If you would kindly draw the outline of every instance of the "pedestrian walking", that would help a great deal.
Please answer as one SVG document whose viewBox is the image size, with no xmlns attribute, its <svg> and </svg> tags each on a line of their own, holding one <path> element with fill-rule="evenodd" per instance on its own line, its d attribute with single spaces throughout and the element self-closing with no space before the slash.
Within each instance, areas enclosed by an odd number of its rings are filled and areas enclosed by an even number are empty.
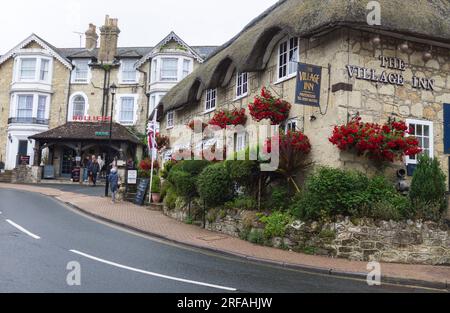
<svg viewBox="0 0 450 313">
<path fill-rule="evenodd" d="M 112 203 L 114 204 L 116 200 L 116 195 L 119 188 L 119 177 L 118 172 L 116 167 L 113 167 L 110 173 L 108 178 L 111 192 L 112 194 Z"/>
</svg>

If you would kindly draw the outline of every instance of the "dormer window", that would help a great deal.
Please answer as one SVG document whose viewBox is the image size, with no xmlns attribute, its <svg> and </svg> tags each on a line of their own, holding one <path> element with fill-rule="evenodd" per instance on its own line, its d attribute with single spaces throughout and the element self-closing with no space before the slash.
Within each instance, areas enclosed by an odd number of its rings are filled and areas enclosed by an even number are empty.
<svg viewBox="0 0 450 313">
<path fill-rule="evenodd" d="M 299 41 L 297 37 L 292 37 L 287 40 L 280 43 L 279 48 L 278 59 L 278 80 L 284 80 L 295 76 L 299 59 Z"/>
<path fill-rule="evenodd" d="M 162 56 L 157 56 L 152 60 L 151 65 L 152 66 L 151 71 L 150 82 L 153 83 L 172 83 L 180 81 L 190 74 L 193 70 L 193 59 L 188 57 Z"/>
<path fill-rule="evenodd" d="M 75 83 L 88 83 L 89 79 L 89 60 L 87 59 L 85 60 L 75 60 L 74 63 L 75 68 L 73 71 L 72 82 Z"/>
</svg>

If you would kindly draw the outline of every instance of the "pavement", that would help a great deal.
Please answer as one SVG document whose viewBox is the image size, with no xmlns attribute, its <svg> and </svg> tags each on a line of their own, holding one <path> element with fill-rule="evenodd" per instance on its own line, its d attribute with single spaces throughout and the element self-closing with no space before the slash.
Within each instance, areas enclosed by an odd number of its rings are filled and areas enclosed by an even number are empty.
<svg viewBox="0 0 450 313">
<path fill-rule="evenodd" d="M 331 279 L 345 278 L 359 280 L 364 280 L 368 272 L 367 263 L 307 255 L 256 245 L 227 235 L 211 232 L 192 225 L 188 225 L 172 219 L 164 215 L 159 211 L 154 211 L 126 202 L 112 204 L 109 199 L 101 197 L 101 188 L 97 189 L 99 194 L 93 196 L 93 189 L 75 189 L 71 191 L 65 187 L 59 189 L 53 186 L 0 184 L 0 189 L 31 192 L 51 197 L 74 208 L 86 214 L 131 230 L 185 246 L 239 259 L 256 264 L 274 265 L 280 269 L 297 271 L 305 274 L 312 273 Z M 381 264 L 382 282 L 387 285 L 394 284 L 400 284 L 404 286 L 416 286 L 443 290 L 449 288 L 450 276 L 450 267 L 440 266 L 391 264 Z"/>
</svg>

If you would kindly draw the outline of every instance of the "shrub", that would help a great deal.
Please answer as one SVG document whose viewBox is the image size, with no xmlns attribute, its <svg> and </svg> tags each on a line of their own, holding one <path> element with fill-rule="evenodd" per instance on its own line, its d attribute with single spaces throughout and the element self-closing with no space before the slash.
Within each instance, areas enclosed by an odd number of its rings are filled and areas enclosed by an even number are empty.
<svg viewBox="0 0 450 313">
<path fill-rule="evenodd" d="M 354 171 L 345 171 L 337 169 L 325 168 L 320 168 L 316 173 L 309 177 L 306 183 L 305 189 L 301 196 L 294 205 L 294 212 L 297 217 L 307 219 L 318 219 L 322 216 L 347 215 L 354 215 L 363 206 L 368 204 L 366 189 L 370 180 L 361 173 Z"/>
<path fill-rule="evenodd" d="M 154 193 L 160 193 L 161 191 L 161 180 L 159 176 L 154 174 L 151 188 L 151 192 Z"/>
<path fill-rule="evenodd" d="M 262 215 L 260 217 L 260 221 L 265 225 L 264 234 L 266 238 L 284 237 L 286 230 L 286 228 L 293 220 L 292 216 L 288 213 L 285 213 L 277 211 L 268 216 Z"/>
<path fill-rule="evenodd" d="M 242 187 L 246 188 L 250 193 L 250 189 L 254 189 L 255 183 L 254 183 L 258 176 L 260 170 L 259 165 L 256 161 L 244 161 L 236 160 L 234 161 L 226 161 L 225 164 L 229 173 L 231 179 L 238 187 Z"/>
<path fill-rule="evenodd" d="M 173 186 L 177 194 L 182 197 L 186 199 L 190 199 L 196 195 L 196 177 L 186 172 L 179 170 L 175 170 L 170 171 L 169 175 L 168 180 Z"/>
<path fill-rule="evenodd" d="M 164 205 L 170 210 L 174 210 L 176 207 L 177 197 L 176 193 L 169 189 L 164 199 Z"/>
<path fill-rule="evenodd" d="M 268 204 L 269 205 L 269 209 L 273 211 L 285 211 L 289 207 L 291 199 L 289 195 L 289 190 L 288 192 L 287 187 L 277 186 L 272 189 L 271 198 Z"/>
<path fill-rule="evenodd" d="M 205 168 L 198 177 L 197 182 L 197 189 L 200 196 L 207 204 L 213 206 L 222 205 L 226 202 L 232 199 L 233 193 L 233 185 L 228 172 L 224 164 L 225 163 L 216 163 Z"/>
<path fill-rule="evenodd" d="M 380 176 L 369 179 L 367 176 L 355 171 L 349 171 L 327 168 L 322 168 L 308 178 L 305 190 L 295 198 L 291 207 L 292 213 L 298 218 L 310 220 L 327 220 L 336 216 L 341 215 L 353 217 L 369 217 L 377 219 L 389 219 L 397 220 L 410 217 L 410 202 L 408 198 L 401 195 L 396 191 L 393 184 L 385 178 Z"/>
<path fill-rule="evenodd" d="M 229 202 L 225 203 L 225 208 L 228 209 L 235 209 L 250 210 L 254 210 L 256 209 L 258 205 L 255 199 L 251 197 L 247 196 L 240 196 Z"/>
<path fill-rule="evenodd" d="M 160 174 L 161 178 L 166 179 L 168 179 L 168 176 L 172 168 L 175 166 L 176 162 L 171 160 L 164 164 L 164 167 L 160 170 Z"/>
<path fill-rule="evenodd" d="M 261 245 L 265 243 L 264 231 L 257 229 L 252 229 L 248 235 L 248 236 L 247 240 L 252 243 Z"/>
<path fill-rule="evenodd" d="M 183 171 L 195 176 L 199 175 L 203 170 L 206 167 L 210 164 L 210 162 L 206 160 L 185 160 L 187 161 L 182 161 L 177 163 L 170 169 Z"/>
<path fill-rule="evenodd" d="M 436 220 L 439 220 L 447 209 L 446 185 L 445 181 L 446 177 L 440 167 L 440 162 L 436 159 L 432 159 L 427 156 L 423 156 L 419 158 L 418 165 L 413 177 L 410 193 L 410 198 L 417 218 Z"/>
</svg>

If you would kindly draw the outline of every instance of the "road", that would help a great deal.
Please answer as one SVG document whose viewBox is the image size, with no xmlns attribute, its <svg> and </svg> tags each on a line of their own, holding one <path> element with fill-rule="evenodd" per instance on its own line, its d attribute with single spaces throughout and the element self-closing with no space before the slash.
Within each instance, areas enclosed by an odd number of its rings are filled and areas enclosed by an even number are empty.
<svg viewBox="0 0 450 313">
<path fill-rule="evenodd" d="M 211 293 L 222 292 L 288 293 L 307 292 L 424 292 L 428 290 L 387 285 L 379 287 L 370 287 L 363 281 L 334 277 L 258 264 L 172 244 L 121 229 L 82 215 L 51 198 L 23 191 L 0 189 L 0 288 L 0 292 L 62 292 L 66 293 L 89 292 L 125 292 Z M 80 266 L 80 286 L 68 286 L 67 277 L 71 271 L 66 268 L 70 262 L 77 262 Z M 69 275 L 71 279 L 77 276 Z"/>
</svg>

